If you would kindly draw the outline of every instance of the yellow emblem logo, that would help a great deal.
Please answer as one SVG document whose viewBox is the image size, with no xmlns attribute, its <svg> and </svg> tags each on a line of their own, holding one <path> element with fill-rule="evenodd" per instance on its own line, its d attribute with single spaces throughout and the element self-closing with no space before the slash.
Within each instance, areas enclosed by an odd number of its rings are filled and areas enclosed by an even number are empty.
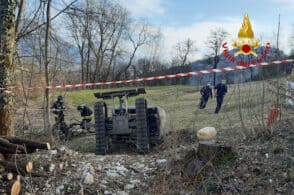
<svg viewBox="0 0 294 195">
<path fill-rule="evenodd" d="M 245 55 L 249 55 L 250 54 L 256 57 L 257 57 L 257 54 L 253 49 L 260 47 L 260 41 L 256 39 L 254 39 L 254 33 L 252 29 L 248 14 L 244 14 L 246 15 L 244 16 L 242 26 L 238 34 L 238 38 L 240 39 L 234 41 L 232 45 L 234 48 L 238 48 L 239 50 L 233 55 L 236 56 L 237 56 L 241 54 Z"/>
</svg>

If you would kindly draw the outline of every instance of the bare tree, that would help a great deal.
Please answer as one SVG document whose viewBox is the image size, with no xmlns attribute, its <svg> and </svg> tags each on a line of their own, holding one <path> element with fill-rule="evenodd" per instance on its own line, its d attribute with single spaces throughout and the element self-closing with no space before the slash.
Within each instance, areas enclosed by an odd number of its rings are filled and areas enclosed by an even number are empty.
<svg viewBox="0 0 294 195">
<path fill-rule="evenodd" d="M 158 29 L 158 30 L 154 32 L 153 39 L 153 41 L 149 43 L 145 50 L 146 56 L 149 60 L 150 62 L 150 66 L 148 67 L 148 71 L 156 70 L 160 68 L 161 68 L 161 61 L 160 57 L 161 47 L 163 35 L 160 29 Z"/>
<path fill-rule="evenodd" d="M 84 73 L 84 65 L 86 65 L 86 81 L 88 77 L 88 72 L 90 72 L 91 81 L 106 80 L 110 75 L 112 68 L 114 59 L 117 55 L 116 54 L 118 46 L 126 29 L 128 21 L 128 14 L 125 8 L 124 8 L 118 3 L 112 1 L 98 0 L 100 1 L 87 0 L 84 4 L 80 4 L 80 6 L 74 8 L 68 13 L 68 17 L 70 17 L 70 23 L 69 30 L 73 36 L 80 53 L 81 61 L 82 78 Z M 93 66 L 89 68 L 90 62 Z"/>
<path fill-rule="evenodd" d="M 123 72 L 125 75 L 126 78 L 127 76 L 127 71 L 130 66 L 132 66 L 133 61 L 137 52 L 139 48 L 146 44 L 150 44 L 155 40 L 156 34 L 152 29 L 151 25 L 149 24 L 145 21 L 141 22 L 135 22 L 131 24 L 128 31 L 127 36 L 130 42 L 132 47 L 132 51 L 128 60 L 127 65 L 121 68 L 116 75 L 116 77 L 114 77 L 118 80 L 121 76 Z"/>
<path fill-rule="evenodd" d="M 37 9 L 33 15 L 29 20 L 27 20 L 26 24 L 23 24 L 22 27 L 18 33 L 16 39 L 16 41 L 25 37 L 31 34 L 37 30 L 47 25 L 47 23 L 46 21 L 41 23 L 36 23 L 36 19 L 42 14 L 42 5 L 43 5 L 45 1 L 39 1 L 39 5 Z M 75 3 L 79 0 L 73 0 L 72 2 L 67 5 L 49 20 L 50 22 L 52 21 L 62 14 L 67 10 Z M 31 15 L 31 11 L 29 11 L 30 13 Z"/>
<path fill-rule="evenodd" d="M 84 83 L 85 79 L 85 75 L 87 75 L 88 71 L 85 74 L 85 65 L 89 65 L 85 62 L 87 62 L 90 60 L 86 58 L 88 57 L 89 58 L 90 56 L 86 54 L 88 53 L 89 55 L 89 47 L 87 47 L 87 41 L 92 39 L 91 38 L 91 31 L 90 27 L 91 25 L 91 21 L 89 15 L 90 15 L 89 10 L 89 4 L 87 0 L 85 10 L 81 10 L 76 8 L 76 7 L 72 8 L 68 13 L 67 11 L 67 18 L 65 19 L 69 19 L 70 23 L 68 27 L 67 27 L 70 32 L 79 51 L 81 70 L 81 82 Z M 88 70 L 88 67 L 86 67 L 87 69 Z"/>
<path fill-rule="evenodd" d="M 11 120 L 12 96 L 7 92 L 2 89 L 12 85 L 13 73 L 13 55 L 15 51 L 15 22 L 16 0 L 0 0 L 0 89 L 0 105 L 0 135 L 10 136 L 14 134 L 13 129 L 11 125 Z"/>
<path fill-rule="evenodd" d="M 123 9 L 120 9 L 122 8 L 116 10 L 116 16 L 114 16 L 114 20 L 115 18 L 120 18 L 114 21 L 112 25 L 113 31 L 111 41 L 110 43 L 110 47 L 109 52 L 110 50 L 107 68 L 105 73 L 102 78 L 102 80 L 106 80 L 109 76 L 111 71 L 111 68 L 113 65 L 114 58 L 121 52 L 118 49 L 118 44 L 120 43 L 122 36 L 126 30 L 127 29 L 128 21 L 128 16 L 127 12 Z"/>
<path fill-rule="evenodd" d="M 162 35 L 159 28 L 158 30 L 154 35 L 154 39 L 151 43 L 144 47 L 144 52 L 145 56 L 141 58 L 138 59 L 131 67 L 133 68 L 134 72 L 133 78 L 134 77 L 135 78 L 138 76 L 144 77 L 149 76 L 150 73 L 157 70 L 161 68 L 162 64 L 160 61 L 160 47 L 162 36 Z"/>
<path fill-rule="evenodd" d="M 290 57 L 292 57 L 293 59 L 294 55 L 294 24 L 293 26 L 292 33 L 289 38 L 289 45 L 291 49 L 290 53 Z"/>
<path fill-rule="evenodd" d="M 194 41 L 193 41 L 189 38 L 185 40 L 181 42 L 178 42 L 175 46 L 176 52 L 177 54 L 175 59 L 174 59 L 177 64 L 178 62 L 178 65 L 183 66 L 187 64 L 188 62 L 188 58 L 191 53 L 196 50 L 195 46 L 194 45 Z"/>
<path fill-rule="evenodd" d="M 229 34 L 225 30 L 221 28 L 217 28 L 217 29 L 211 31 L 208 37 L 207 44 L 207 46 L 210 52 L 209 57 L 210 55 L 213 59 L 213 65 L 214 69 L 216 69 L 219 62 L 219 56 L 221 52 L 221 45 L 225 39 Z M 214 86 L 216 83 L 216 73 L 214 73 L 213 82 Z"/>
</svg>

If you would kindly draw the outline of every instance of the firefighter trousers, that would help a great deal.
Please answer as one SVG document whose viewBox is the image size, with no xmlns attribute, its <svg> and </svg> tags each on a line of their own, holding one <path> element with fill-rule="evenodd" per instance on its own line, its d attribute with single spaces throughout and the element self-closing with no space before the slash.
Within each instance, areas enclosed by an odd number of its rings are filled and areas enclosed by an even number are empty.
<svg viewBox="0 0 294 195">
<path fill-rule="evenodd" d="M 215 111 L 215 113 L 218 113 L 220 111 L 223 101 L 224 96 L 222 95 L 220 96 L 216 96 L 217 104 Z"/>
</svg>

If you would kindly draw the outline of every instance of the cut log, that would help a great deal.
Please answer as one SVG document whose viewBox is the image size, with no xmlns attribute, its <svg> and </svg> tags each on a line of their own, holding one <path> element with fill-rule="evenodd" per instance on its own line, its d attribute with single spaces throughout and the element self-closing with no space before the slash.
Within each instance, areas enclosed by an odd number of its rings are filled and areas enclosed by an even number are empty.
<svg viewBox="0 0 294 195">
<path fill-rule="evenodd" d="M 26 171 L 27 173 L 31 173 L 33 169 L 33 164 L 30 160 L 28 163 L 27 161 L 26 167 Z"/>
<path fill-rule="evenodd" d="M 9 172 L 11 173 L 7 173 L 4 177 L 8 180 L 12 180 L 13 178 L 13 173 Z"/>
<path fill-rule="evenodd" d="M 3 138 L 0 138 L 0 153 L 4 154 L 11 153 L 25 153 L 26 151 L 24 146 L 16 144 L 11 143 L 7 140 Z"/>
<path fill-rule="evenodd" d="M 31 161 L 27 162 L 20 161 L 15 163 L 15 162 L 0 161 L 0 166 L 6 167 L 5 168 L 5 170 L 10 172 L 17 173 L 23 175 L 28 174 L 26 173 L 31 173 L 33 169 L 33 163 Z"/>
<path fill-rule="evenodd" d="M 199 143 L 197 154 L 198 157 L 201 161 L 206 162 L 210 161 L 214 163 L 219 163 L 226 162 L 233 159 L 236 155 L 231 146 L 220 145 L 215 143 Z"/>
<path fill-rule="evenodd" d="M 17 175 L 10 172 L 8 173 L 4 173 L 0 174 L 0 180 L 6 181 L 10 181 L 14 179 L 16 180 L 17 179 Z"/>
<path fill-rule="evenodd" d="M 10 193 L 12 195 L 18 195 L 20 193 L 21 189 L 20 176 L 18 176 L 17 180 L 14 182 L 11 188 Z"/>
<path fill-rule="evenodd" d="M 11 143 L 25 146 L 27 150 L 28 153 L 34 152 L 37 149 L 46 150 L 50 150 L 51 148 L 50 144 L 49 143 L 34 141 L 21 138 L 15 137 L 5 137 L 3 138 L 7 140 Z"/>
<path fill-rule="evenodd" d="M 20 194 L 21 189 L 21 185 L 20 178 L 19 175 L 16 180 L 10 180 L 6 181 L 4 180 L 0 180 L 0 193 L 3 194 L 17 195 Z"/>
</svg>

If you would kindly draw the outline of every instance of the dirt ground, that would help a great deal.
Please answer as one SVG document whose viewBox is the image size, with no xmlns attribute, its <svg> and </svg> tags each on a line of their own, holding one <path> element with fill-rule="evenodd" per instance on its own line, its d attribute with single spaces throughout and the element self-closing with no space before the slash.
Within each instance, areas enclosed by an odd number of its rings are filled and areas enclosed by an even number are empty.
<svg viewBox="0 0 294 195">
<path fill-rule="evenodd" d="M 202 163 L 195 174 L 189 175 L 188 163 L 196 159 L 190 154 L 197 150 L 198 144 L 195 132 L 191 130 L 183 130 L 167 134 L 166 142 L 154 148 L 150 154 L 140 155 L 128 148 L 122 148 L 114 149 L 110 155 L 98 156 L 92 153 L 84 153 L 75 151 L 63 146 L 59 146 L 48 152 L 41 151 L 30 156 L 35 165 L 33 175 L 24 178 L 23 194 L 140 194 L 144 193 L 151 194 L 209 194 L 213 193 L 240 194 L 293 194 L 294 184 L 293 158 L 294 154 L 293 145 L 294 139 L 293 122 L 286 121 L 275 125 L 273 136 L 259 138 L 248 140 L 233 146 L 236 155 L 234 159 L 226 162 L 210 163 Z"/>
<path fill-rule="evenodd" d="M 294 153 L 293 143 L 294 139 L 293 122 L 285 121 L 276 125 L 273 130 L 273 136 L 264 137 L 260 137 L 242 142 L 234 146 L 236 153 L 235 159 L 228 162 L 208 163 L 202 164 L 195 175 L 189 176 L 187 164 L 193 160 L 188 151 L 185 151 L 186 156 L 179 159 L 173 159 L 158 171 L 155 178 L 151 184 L 151 192 L 156 194 L 159 193 L 168 194 L 172 193 L 179 194 L 189 194 L 200 193 L 208 194 L 212 193 L 263 194 L 294 194 L 294 173 L 293 169 L 294 161 L 293 157 Z"/>
</svg>

